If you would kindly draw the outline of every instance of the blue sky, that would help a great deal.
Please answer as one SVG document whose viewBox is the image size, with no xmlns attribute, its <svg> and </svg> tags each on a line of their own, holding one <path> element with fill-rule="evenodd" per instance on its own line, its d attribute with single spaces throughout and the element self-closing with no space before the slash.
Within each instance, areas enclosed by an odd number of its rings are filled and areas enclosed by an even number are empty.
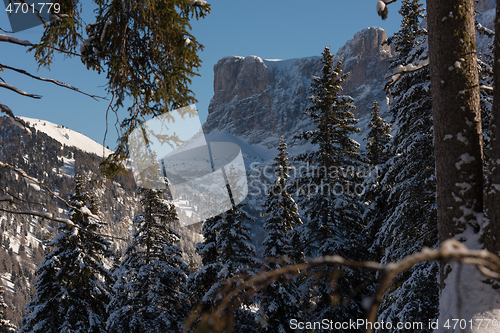
<svg viewBox="0 0 500 333">
<path fill-rule="evenodd" d="M 201 21 L 192 22 L 192 33 L 206 48 L 200 55 L 203 62 L 199 72 L 201 76 L 194 78 L 192 88 L 198 100 L 197 106 L 203 123 L 206 117 L 208 105 L 213 94 L 213 67 L 219 59 L 231 55 L 245 56 L 254 55 L 267 59 L 288 59 L 319 55 L 327 45 L 334 53 L 357 32 L 367 27 L 375 26 L 384 28 L 389 36 L 398 30 L 402 18 L 397 12 L 400 5 L 399 1 L 389 7 L 389 19 L 382 21 L 375 10 L 377 0 L 290 0 L 286 1 L 270 0 L 207 0 L 211 5 L 211 14 Z M 107 101 L 95 101 L 88 97 L 52 84 L 40 82 L 5 70 L 1 75 L 6 82 L 30 93 L 42 95 L 43 99 L 37 100 L 28 98 L 4 89 L 0 91 L 0 102 L 9 106 L 16 115 L 47 120 L 70 128 L 84 134 L 101 143 L 103 142 L 106 123 L 105 116 Z M 40 76 L 53 78 L 75 86 L 88 93 L 104 96 L 105 75 L 88 71 L 78 58 L 65 59 L 61 57 L 52 65 L 50 70 L 40 69 L 37 73 L 37 67 L 32 54 L 27 53 L 23 47 L 3 43 L 0 64 L 21 68 Z M 41 35 L 43 29 L 39 26 L 13 35 L 15 37 L 36 43 Z M 114 127 L 115 119 L 110 115 L 106 144 L 113 150 L 117 136 Z M 6 30 L 10 29 L 6 12 L 0 11 L 0 27 Z M 91 22 L 92 14 L 91 10 L 86 10 L 83 15 L 87 23 Z"/>
</svg>

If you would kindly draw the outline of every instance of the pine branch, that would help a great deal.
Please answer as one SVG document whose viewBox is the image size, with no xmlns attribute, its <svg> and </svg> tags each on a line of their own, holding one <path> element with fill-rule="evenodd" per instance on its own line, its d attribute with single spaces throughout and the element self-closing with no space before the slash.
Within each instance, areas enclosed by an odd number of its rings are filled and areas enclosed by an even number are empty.
<svg viewBox="0 0 500 333">
<path fill-rule="evenodd" d="M 62 87 L 67 88 L 85 95 L 90 97 L 97 101 L 98 98 L 102 99 L 106 99 L 105 97 L 101 97 L 96 95 L 92 95 L 79 90 L 79 89 L 63 82 L 57 80 L 45 78 L 33 75 L 29 73 L 24 70 L 12 67 L 6 65 L 0 64 L 0 68 L 3 68 L 11 70 L 41 81 L 54 83 L 55 84 Z"/>
<path fill-rule="evenodd" d="M 321 257 L 306 263 L 286 266 L 279 269 L 260 273 L 249 279 L 243 276 L 221 282 L 230 285 L 236 281 L 242 281 L 239 286 L 227 292 L 219 306 L 211 313 L 203 313 L 200 307 L 188 319 L 182 332 L 187 332 L 197 318 L 202 318 L 199 327 L 210 328 L 212 332 L 221 332 L 228 328 L 228 324 L 220 318 L 227 318 L 227 310 L 238 308 L 242 292 L 247 298 L 257 293 L 281 277 L 287 275 L 296 275 L 305 271 L 309 271 L 315 267 L 327 265 L 341 265 L 349 267 L 382 272 L 382 278 L 371 303 L 367 318 L 367 322 L 376 322 L 378 310 L 385 292 L 392 282 L 399 274 L 424 261 L 456 262 L 475 265 L 482 274 L 493 279 L 500 280 L 500 258 L 487 250 L 470 250 L 457 240 L 450 239 L 443 242 L 438 249 L 425 248 L 421 251 L 407 256 L 398 262 L 384 264 L 371 261 L 361 262 L 348 260 L 337 255 Z M 373 329 L 366 328 L 366 333 L 372 333 Z"/>
</svg>

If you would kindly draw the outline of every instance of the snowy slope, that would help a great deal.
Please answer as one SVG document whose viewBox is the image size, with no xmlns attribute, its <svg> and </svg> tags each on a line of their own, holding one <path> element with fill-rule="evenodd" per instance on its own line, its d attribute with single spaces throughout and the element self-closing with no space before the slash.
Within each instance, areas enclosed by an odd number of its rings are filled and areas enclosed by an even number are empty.
<svg viewBox="0 0 500 333">
<path fill-rule="evenodd" d="M 78 148 L 86 152 L 95 154 L 102 157 L 104 151 L 105 158 L 106 157 L 113 152 L 100 144 L 80 133 L 48 121 L 24 117 L 19 117 L 30 124 L 28 125 L 35 127 L 39 131 L 44 133 L 58 141 L 64 145 Z"/>
</svg>

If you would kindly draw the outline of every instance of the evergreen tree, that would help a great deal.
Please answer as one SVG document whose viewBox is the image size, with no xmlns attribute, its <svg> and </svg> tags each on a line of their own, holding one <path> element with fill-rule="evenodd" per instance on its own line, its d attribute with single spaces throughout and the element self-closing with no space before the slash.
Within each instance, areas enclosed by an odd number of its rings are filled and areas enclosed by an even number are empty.
<svg viewBox="0 0 500 333">
<path fill-rule="evenodd" d="M 249 224 L 254 223 L 254 218 L 244 211 L 244 205 L 234 206 L 233 193 L 236 197 L 243 190 L 239 187 L 235 169 L 230 166 L 226 176 L 226 184 L 232 184 L 231 188 L 228 187 L 228 192 L 233 205 L 231 209 L 207 221 L 208 225 L 204 226 L 205 242 L 198 248 L 207 265 L 194 275 L 201 282 L 202 289 L 210 287 L 201 300 L 205 311 L 216 308 L 227 292 L 240 284 L 244 280 L 252 277 L 261 265 L 260 261 L 255 257 L 256 253 L 251 241 Z M 243 300 L 242 305 L 235 309 L 227 309 L 225 315 L 234 316 L 234 332 L 258 332 L 254 313 L 248 308 L 254 304 L 255 299 L 246 297 L 242 294 Z M 199 273 L 204 271 L 205 284 Z M 220 319 L 229 324 L 228 317 Z M 213 273 L 217 272 L 215 279 Z"/>
<path fill-rule="evenodd" d="M 239 276 L 252 276 L 260 265 L 259 261 L 255 258 L 255 247 L 251 244 L 250 229 L 247 225 L 255 221 L 253 218 L 243 210 L 243 206 L 235 206 L 228 211 L 222 214 L 214 227 L 217 231 L 216 240 L 217 254 L 221 269 L 216 277 L 218 281 L 229 279 Z M 207 294 L 205 298 L 209 295 L 214 296 L 213 292 L 219 289 L 220 285 L 215 284 Z M 214 301 L 224 295 L 217 295 L 213 298 L 209 298 Z"/>
<path fill-rule="evenodd" d="M 295 228 L 302 225 L 297 206 L 294 200 L 287 191 L 287 181 L 292 168 L 288 160 L 288 154 L 286 144 L 282 136 L 278 149 L 279 153 L 274 162 L 276 180 L 269 190 L 264 208 L 267 215 L 264 227 L 269 233 L 263 243 L 264 249 L 264 258 L 267 259 L 266 268 L 270 270 L 278 269 L 285 265 L 304 260 L 299 242 L 299 236 Z M 298 291 L 291 275 L 284 275 L 265 289 L 261 303 L 261 312 L 263 319 L 265 332 L 292 332 L 288 321 L 293 318 L 300 318 L 300 311 Z"/>
<path fill-rule="evenodd" d="M 367 156 L 369 165 L 374 166 L 385 163 L 390 156 L 389 143 L 391 138 L 390 131 L 392 126 L 387 123 L 380 115 L 380 107 L 377 101 L 375 99 L 372 109 L 372 117 L 368 126 L 370 130 L 367 136 L 366 154 Z"/>
<path fill-rule="evenodd" d="M 304 229 L 305 254 L 311 256 L 340 255 L 349 259 L 364 259 L 364 254 L 362 235 L 363 225 L 361 224 L 362 208 L 359 197 L 355 192 L 362 184 L 358 184 L 357 173 L 360 162 L 357 142 L 349 136 L 360 131 L 355 125 L 357 121 L 351 111 L 354 107 L 350 97 L 341 95 L 342 85 L 348 75 L 342 73 L 342 60 L 333 67 L 333 57 L 328 47 L 323 52 L 323 67 L 320 77 L 313 77 L 310 100 L 312 104 L 305 112 L 312 120 L 316 128 L 301 134 L 299 138 L 308 140 L 319 148 L 314 151 L 309 151 L 299 156 L 299 160 L 309 163 L 307 169 L 300 177 L 301 193 L 300 203 L 308 220 Z M 305 281 L 303 287 L 306 293 L 302 296 L 310 305 L 308 320 L 319 320 L 329 318 L 335 321 L 347 321 L 362 317 L 361 302 L 362 296 L 359 292 L 346 307 L 340 306 L 340 301 L 352 295 L 364 278 L 363 274 L 350 269 L 325 266 L 315 270 L 315 275 Z"/>
<path fill-rule="evenodd" d="M 437 246 L 437 219 L 435 161 L 433 145 L 433 121 L 432 102 L 430 94 L 430 84 L 429 69 L 425 67 L 417 71 L 405 74 L 395 85 L 393 93 L 394 101 L 391 107 L 394 126 L 398 129 L 391 142 L 393 156 L 382 169 L 384 174 L 380 184 L 382 189 L 390 189 L 385 207 L 374 219 L 383 219 L 372 249 L 378 248 L 381 262 L 398 261 L 406 255 L 422 250 L 423 246 L 432 247 Z M 385 295 L 379 311 L 381 320 L 407 322 L 419 321 L 426 322 L 437 317 L 438 309 L 438 286 L 437 282 L 438 266 L 436 262 L 423 262 L 398 276 Z M 400 54 L 391 67 L 415 65 L 427 59 L 426 31 L 419 26 L 424 16 L 422 5 L 418 0 L 404 0 L 400 12 L 404 17 L 401 30 L 390 40 Z M 422 332 L 430 332 L 429 328 L 424 326 Z"/>
<path fill-rule="evenodd" d="M 163 198 L 163 191 L 142 188 L 137 191 L 142 196 L 141 203 L 144 211 L 133 219 L 136 229 L 132 242 L 124 253 L 124 258 L 119 268 L 115 274 L 117 279 L 113 289 L 114 294 L 108 307 L 109 318 L 107 324 L 108 332 L 130 333 L 135 332 L 179 332 L 190 308 L 189 301 L 190 295 L 185 285 L 189 269 L 181 257 L 181 250 L 175 245 L 179 240 L 179 234 L 171 227 L 177 218 L 174 205 Z"/>
<path fill-rule="evenodd" d="M 367 125 L 370 129 L 366 139 L 366 156 L 368 165 L 368 169 L 365 173 L 364 188 L 363 200 L 367 207 L 364 213 L 363 220 L 367 226 L 364 233 L 366 236 L 366 247 L 369 248 L 370 260 L 381 261 L 383 250 L 378 246 L 373 246 L 377 232 L 379 231 L 387 209 L 387 203 L 389 189 L 385 184 L 381 184 L 382 175 L 386 172 L 386 166 L 385 164 L 391 155 L 391 148 L 389 144 L 391 139 L 390 131 L 392 126 L 380 117 L 380 108 L 376 99 L 373 104 L 371 122 Z"/>
<path fill-rule="evenodd" d="M 202 228 L 203 242 L 196 244 L 196 252 L 200 255 L 202 267 L 196 272 L 190 275 L 188 281 L 188 286 L 198 300 L 201 301 L 213 284 L 217 282 L 217 276 L 222 267 L 219 261 L 219 258 L 216 241 L 218 231 L 216 227 L 221 219 L 223 218 L 222 215 L 216 215 L 207 219 L 203 223 Z M 210 197 L 205 199 L 209 202 L 206 206 L 211 207 L 214 213 L 219 213 L 217 202 Z"/>
<path fill-rule="evenodd" d="M 108 285 L 112 283 L 112 276 L 104 266 L 103 257 L 111 257 L 110 244 L 98 235 L 101 225 L 97 217 L 98 209 L 92 194 L 85 190 L 85 181 L 79 174 L 75 178 L 76 183 L 75 192 L 70 199 L 70 203 L 74 208 L 69 209 L 71 222 L 58 227 L 59 233 L 47 246 L 53 249 L 44 259 L 36 272 L 37 277 L 35 299 L 26 306 L 27 315 L 22 320 L 23 327 L 18 331 L 24 333 L 79 332 L 105 332 L 105 311 L 109 296 L 109 290 Z"/>
<path fill-rule="evenodd" d="M 5 310 L 7 309 L 7 305 L 4 301 L 3 296 L 4 290 L 3 286 L 0 286 L 0 333 L 13 333 L 16 331 L 16 327 L 10 321 L 5 318 Z"/>
</svg>

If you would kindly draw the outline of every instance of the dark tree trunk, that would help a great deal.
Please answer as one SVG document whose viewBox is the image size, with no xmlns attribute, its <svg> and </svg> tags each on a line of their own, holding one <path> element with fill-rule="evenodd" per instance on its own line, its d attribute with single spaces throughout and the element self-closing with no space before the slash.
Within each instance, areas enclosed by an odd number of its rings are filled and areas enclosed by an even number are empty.
<svg viewBox="0 0 500 333">
<path fill-rule="evenodd" d="M 467 227 L 472 227 L 475 233 L 480 232 L 476 213 L 483 212 L 483 167 L 482 138 L 476 44 L 475 33 L 474 0 L 427 0 L 429 52 L 434 124 L 434 143 L 436 159 L 438 223 L 440 241 L 458 236 L 464 232 Z M 441 273 L 441 283 L 445 276 Z"/>
<path fill-rule="evenodd" d="M 488 176 L 489 178 L 485 204 L 486 210 L 486 215 L 489 221 L 483 235 L 483 243 L 488 250 L 498 255 L 500 252 L 500 61 L 500 0 L 497 0 L 495 27 L 494 54 L 494 82 L 493 103 L 490 128 L 491 148 L 489 152 L 490 158 L 489 168 L 490 168 Z"/>
</svg>

